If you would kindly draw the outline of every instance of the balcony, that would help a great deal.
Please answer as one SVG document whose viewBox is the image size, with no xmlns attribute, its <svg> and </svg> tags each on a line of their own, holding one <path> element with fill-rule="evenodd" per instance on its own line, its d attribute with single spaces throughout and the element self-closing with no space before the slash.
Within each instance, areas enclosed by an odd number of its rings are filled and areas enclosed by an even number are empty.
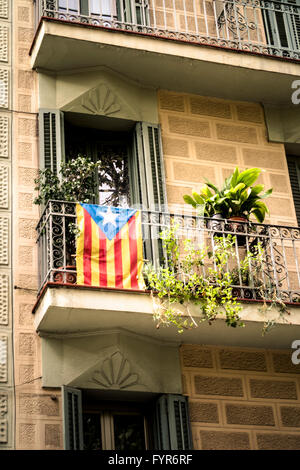
<svg viewBox="0 0 300 470">
<path fill-rule="evenodd" d="M 282 2 L 247 0 L 217 0 L 207 1 L 183 0 L 179 1 L 171 0 L 143 0 L 126 2 L 110 0 L 91 0 L 83 2 L 78 0 L 40 0 L 37 4 L 37 19 L 43 17 L 81 24 L 145 34 L 160 37 L 186 41 L 194 43 L 205 44 L 287 58 L 300 59 L 300 32 L 298 31 L 300 18 L 300 7 L 294 2 Z"/>
<path fill-rule="evenodd" d="M 270 341 L 271 347 L 286 344 L 296 338 L 297 332 L 300 328 L 300 313 L 298 308 L 300 303 L 300 229 L 296 227 L 275 226 L 260 224 L 234 223 L 224 220 L 206 219 L 189 214 L 184 215 L 142 210 L 142 225 L 145 259 L 155 263 L 159 256 L 161 266 L 167 267 L 167 256 L 163 248 L 159 243 L 160 233 L 175 223 L 178 227 L 178 239 L 191 239 L 198 244 L 207 246 L 210 252 L 215 253 L 217 239 L 234 236 L 234 258 L 227 263 L 226 270 L 231 273 L 234 283 L 232 287 L 234 296 L 243 302 L 243 311 L 241 315 L 247 326 L 239 329 L 226 328 L 226 340 L 220 320 L 216 320 L 216 325 L 200 327 L 207 341 L 228 341 L 232 344 L 247 345 L 254 334 L 257 346 L 263 340 L 259 331 L 264 320 L 258 310 L 262 302 L 276 294 L 276 298 L 289 305 L 291 313 L 289 323 L 294 324 L 294 329 L 284 322 L 276 327 L 265 341 L 265 345 Z M 76 284 L 75 239 L 72 230 L 76 222 L 75 203 L 56 201 L 49 201 L 37 226 L 38 236 L 40 278 L 38 299 L 34 309 L 36 329 L 42 334 L 53 334 L 88 333 L 102 329 L 121 328 L 137 333 L 174 341 L 175 331 L 171 328 L 161 328 L 157 330 L 153 322 L 153 303 L 149 290 L 137 291 L 95 287 Z M 248 253 L 254 253 L 259 243 L 263 250 L 261 276 L 263 287 L 255 282 L 255 265 L 250 263 L 246 277 L 243 268 L 243 261 Z M 205 277 L 215 262 L 213 257 L 206 260 L 201 269 Z M 178 270 L 178 279 L 185 280 L 186 272 Z M 195 332 L 188 331 L 182 336 L 192 339 Z M 195 311 L 197 317 L 196 307 L 192 306 Z"/>
<path fill-rule="evenodd" d="M 300 7 L 294 3 L 250 0 L 225 1 L 221 0 L 145 0 L 123 2 L 112 0 L 38 0 L 36 4 L 37 31 L 31 50 L 33 68 L 59 72 L 87 67 L 105 66 L 136 80 L 142 85 L 241 100 L 266 101 L 290 105 L 291 81 L 299 77 L 300 41 Z M 283 75 L 281 63 L 269 58 L 285 60 L 289 62 Z M 242 81 L 248 84 L 244 87 L 239 86 Z"/>
</svg>

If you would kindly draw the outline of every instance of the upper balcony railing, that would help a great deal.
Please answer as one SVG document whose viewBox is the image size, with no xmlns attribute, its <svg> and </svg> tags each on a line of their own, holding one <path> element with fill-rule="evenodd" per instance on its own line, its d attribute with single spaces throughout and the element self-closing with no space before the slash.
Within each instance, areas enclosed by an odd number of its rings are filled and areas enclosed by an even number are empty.
<svg viewBox="0 0 300 470">
<path fill-rule="evenodd" d="M 144 248 L 144 258 L 159 266 L 168 267 L 168 257 L 160 241 L 160 233 L 174 225 L 178 227 L 177 234 L 180 248 L 184 240 L 190 240 L 198 247 L 205 247 L 211 253 L 215 252 L 219 240 L 234 236 L 234 243 L 232 249 L 233 256 L 229 259 L 225 269 L 231 274 L 233 293 L 238 299 L 259 300 L 265 300 L 275 294 L 277 299 L 287 302 L 300 303 L 300 229 L 296 227 L 276 226 L 272 225 L 236 222 L 198 217 L 191 215 L 182 215 L 146 210 L 142 210 L 142 228 Z M 39 254 L 39 293 L 45 285 L 76 285 L 77 281 L 76 268 L 76 238 L 74 229 L 76 222 L 76 203 L 57 201 L 49 201 L 37 226 Z M 210 268 L 214 269 L 215 259 L 214 256 L 206 258 L 199 268 L 204 278 Z M 181 280 L 185 281 L 186 272 L 180 268 L 180 262 L 177 274 Z M 257 257 L 257 250 L 260 245 L 260 264 L 258 270 Z M 249 262 L 245 264 L 247 257 Z"/>
<path fill-rule="evenodd" d="M 300 5 L 299 0 L 291 0 L 282 2 L 258 0 L 36 0 L 36 18 L 38 23 L 41 17 L 53 18 L 58 20 L 140 33 L 153 36 L 168 38 L 199 44 L 204 44 L 237 50 L 248 51 L 260 54 L 295 59 L 300 59 Z"/>
</svg>

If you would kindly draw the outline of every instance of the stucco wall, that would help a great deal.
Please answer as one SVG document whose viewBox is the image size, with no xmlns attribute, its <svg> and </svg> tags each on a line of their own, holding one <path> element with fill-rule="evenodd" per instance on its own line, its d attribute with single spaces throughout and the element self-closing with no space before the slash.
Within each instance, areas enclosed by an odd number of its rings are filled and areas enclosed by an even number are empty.
<svg viewBox="0 0 300 470">
<path fill-rule="evenodd" d="M 14 189 L 12 198 L 14 220 L 13 231 L 13 285 L 17 287 L 14 291 L 14 349 L 16 404 L 16 449 L 56 449 L 62 447 L 62 433 L 60 393 L 56 390 L 42 390 L 41 385 L 41 343 L 33 324 L 32 308 L 36 300 L 38 262 L 35 227 L 39 216 L 38 207 L 33 205 L 34 191 L 34 180 L 38 171 L 38 129 L 37 125 L 38 99 L 37 74 L 31 70 L 30 63 L 29 50 L 34 34 L 34 17 L 33 2 L 29 0 L 14 0 L 13 5 L 14 30 L 13 37 L 13 73 L 14 77 L 13 98 L 14 113 L 13 128 L 13 185 Z"/>
<path fill-rule="evenodd" d="M 11 95 L 12 85 L 12 44 L 11 40 L 12 30 L 12 13 L 8 0 L 0 0 L 0 450 L 6 448 L 12 448 L 14 444 L 14 436 L 13 421 L 14 411 L 12 361 L 12 312 L 11 307 L 12 303 L 11 286 L 12 282 L 11 275 L 12 254 L 10 241 L 11 231 L 11 145 L 12 103 Z"/>
<path fill-rule="evenodd" d="M 265 223 L 270 223 L 282 225 L 297 225 L 288 173 L 285 150 L 282 144 L 268 142 L 263 110 L 259 104 L 243 102 L 238 102 L 181 93 L 175 93 L 161 90 L 158 95 L 160 121 L 162 128 L 162 135 L 167 184 L 168 200 L 171 207 L 183 203 L 182 194 L 191 194 L 192 190 L 199 191 L 201 186 L 205 184 L 205 177 L 221 187 L 224 180 L 237 166 L 241 169 L 253 167 L 258 167 L 264 170 L 261 174 L 258 181 L 264 183 L 266 189 L 273 186 L 273 195 L 266 200 L 270 211 L 270 217 L 265 218 Z"/>
<path fill-rule="evenodd" d="M 182 345 L 181 350 L 181 359 L 184 393 L 189 396 L 189 405 L 194 447 L 196 449 L 236 450 L 241 449 L 285 449 L 289 450 L 300 449 L 300 366 L 294 366 L 291 361 L 291 351 L 275 351 L 190 345 Z"/>
</svg>

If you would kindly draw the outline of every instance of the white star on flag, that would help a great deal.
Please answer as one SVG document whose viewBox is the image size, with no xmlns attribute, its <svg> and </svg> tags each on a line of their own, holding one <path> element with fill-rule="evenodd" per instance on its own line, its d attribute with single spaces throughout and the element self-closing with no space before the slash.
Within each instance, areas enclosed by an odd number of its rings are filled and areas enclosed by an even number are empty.
<svg viewBox="0 0 300 470">
<path fill-rule="evenodd" d="M 112 212 L 110 206 L 107 211 L 107 212 L 101 214 L 103 217 L 103 221 L 102 219 L 103 226 L 104 226 L 109 223 L 110 223 L 116 227 L 117 227 L 116 219 L 118 218 L 118 214 Z"/>
</svg>

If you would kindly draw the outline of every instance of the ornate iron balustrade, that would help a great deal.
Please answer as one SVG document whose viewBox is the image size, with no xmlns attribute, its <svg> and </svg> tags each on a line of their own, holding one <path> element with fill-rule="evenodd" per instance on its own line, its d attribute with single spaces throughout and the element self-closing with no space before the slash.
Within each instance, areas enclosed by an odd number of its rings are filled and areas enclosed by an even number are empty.
<svg viewBox="0 0 300 470">
<path fill-rule="evenodd" d="M 198 217 L 188 214 L 175 214 L 146 210 L 142 210 L 142 226 L 144 245 L 144 258 L 158 266 L 167 267 L 167 256 L 160 243 L 160 233 L 174 225 L 177 226 L 177 235 L 179 246 L 182 240 L 189 239 L 198 246 L 205 246 L 214 254 L 218 238 L 224 239 L 230 235 L 234 237 L 233 251 L 234 255 L 227 264 L 226 270 L 231 273 L 233 281 L 233 294 L 240 299 L 248 299 L 261 300 L 265 294 L 275 293 L 276 297 L 286 302 L 300 302 L 300 228 L 292 227 L 236 222 Z M 39 290 L 48 283 L 67 284 L 76 284 L 76 264 L 75 260 L 76 238 L 74 229 L 76 222 L 76 203 L 57 201 L 49 201 L 41 217 L 37 227 L 39 252 Z M 243 268 L 243 262 L 248 253 L 257 254 L 258 246 L 262 247 L 260 274 L 264 292 L 256 282 L 257 268 L 251 258 L 245 275 Z M 215 261 L 213 257 L 205 262 L 201 269 L 204 276 L 208 269 L 214 266 Z M 184 280 L 185 273 L 179 271 L 178 275 Z"/>
<path fill-rule="evenodd" d="M 300 5 L 296 6 L 296 0 L 282 1 L 282 2 L 258 0 L 36 0 L 36 14 L 37 24 L 41 17 L 46 17 L 60 20 L 128 31 L 143 33 L 150 35 L 188 41 L 194 43 L 207 44 L 221 47 L 295 59 L 300 59 Z"/>
</svg>

